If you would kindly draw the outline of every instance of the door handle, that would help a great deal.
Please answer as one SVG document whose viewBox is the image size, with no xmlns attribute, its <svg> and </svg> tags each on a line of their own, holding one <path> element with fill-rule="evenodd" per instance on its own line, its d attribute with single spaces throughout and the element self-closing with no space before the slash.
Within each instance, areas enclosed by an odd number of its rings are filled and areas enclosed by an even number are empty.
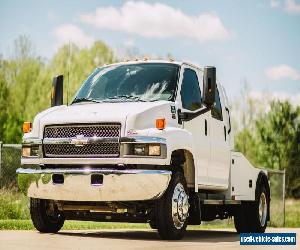
<svg viewBox="0 0 300 250">
<path fill-rule="evenodd" d="M 207 120 L 205 118 L 205 134 L 207 137 Z"/>
</svg>

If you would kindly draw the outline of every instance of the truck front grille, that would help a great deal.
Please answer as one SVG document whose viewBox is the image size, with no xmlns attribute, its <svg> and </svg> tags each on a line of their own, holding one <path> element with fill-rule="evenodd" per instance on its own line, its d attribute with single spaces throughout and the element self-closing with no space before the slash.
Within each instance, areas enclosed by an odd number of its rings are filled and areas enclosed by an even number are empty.
<svg viewBox="0 0 300 250">
<path fill-rule="evenodd" d="M 119 154 L 119 147 L 118 143 L 103 143 L 99 144 L 89 144 L 82 146 L 79 147 L 74 145 L 69 144 L 65 145 L 59 144 L 49 144 L 44 146 L 44 151 L 46 156 L 49 157 L 105 157 L 118 156 Z"/>
<path fill-rule="evenodd" d="M 74 157 L 79 157 L 83 158 L 88 157 L 118 157 L 120 152 L 120 146 L 118 140 L 112 140 L 120 138 L 121 126 L 120 124 L 81 124 L 75 125 L 64 125 L 46 126 L 44 132 L 44 138 L 50 139 L 53 138 L 75 138 L 79 136 L 82 137 L 90 137 L 111 138 L 112 142 L 108 141 L 89 144 L 78 145 L 70 144 L 44 144 L 43 149 L 45 157 L 61 158 Z"/>
<path fill-rule="evenodd" d="M 109 124 L 96 124 L 94 125 L 69 125 L 53 126 L 49 126 L 45 127 L 44 138 L 70 138 L 75 137 L 79 135 L 82 135 L 86 137 L 91 137 L 95 136 L 100 137 L 119 137 L 120 135 L 120 125 L 118 124 L 113 124 L 115 125 Z"/>
</svg>

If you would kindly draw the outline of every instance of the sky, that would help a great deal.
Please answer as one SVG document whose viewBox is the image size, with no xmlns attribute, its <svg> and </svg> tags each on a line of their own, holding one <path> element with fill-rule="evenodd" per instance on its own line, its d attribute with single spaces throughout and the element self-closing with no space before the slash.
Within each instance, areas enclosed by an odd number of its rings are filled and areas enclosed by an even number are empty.
<svg viewBox="0 0 300 250">
<path fill-rule="evenodd" d="M 130 51 L 139 55 L 154 58 L 161 57 L 165 59 L 169 53 L 177 60 L 183 60 L 203 66 L 208 65 L 213 65 L 217 67 L 217 78 L 224 86 L 230 99 L 233 99 L 239 95 L 245 82 L 249 85 L 251 95 L 255 98 L 277 98 L 282 100 L 287 99 L 300 106 L 300 0 L 205 0 L 141 1 L 96 0 L 82 1 L 59 0 L 48 1 L 28 0 L 24 1 L 8 0 L 0 0 L 0 53 L 5 57 L 12 55 L 13 41 L 20 35 L 27 35 L 35 45 L 36 54 L 40 55 L 47 60 L 54 54 L 61 45 L 70 41 L 75 43 L 80 47 L 89 47 L 97 40 L 102 40 L 122 57 L 125 51 Z"/>
</svg>

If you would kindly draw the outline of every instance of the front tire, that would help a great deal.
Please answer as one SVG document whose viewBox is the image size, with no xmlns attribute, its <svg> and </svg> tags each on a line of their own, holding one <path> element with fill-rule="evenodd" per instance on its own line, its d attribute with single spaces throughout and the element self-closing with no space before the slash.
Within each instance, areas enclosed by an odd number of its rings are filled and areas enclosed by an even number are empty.
<svg viewBox="0 0 300 250">
<path fill-rule="evenodd" d="M 62 227 L 64 223 L 64 219 L 62 215 L 56 212 L 52 205 L 52 207 L 51 208 L 50 202 L 47 200 L 32 198 L 30 198 L 30 211 L 31 219 L 35 228 L 40 232 L 43 233 L 57 233 Z"/>
<path fill-rule="evenodd" d="M 182 173 L 178 172 L 173 174 L 171 180 L 167 189 L 165 193 L 161 199 L 157 203 L 157 224 L 156 224 L 160 237 L 165 240 L 177 240 L 182 239 L 186 231 L 188 219 L 189 213 L 188 215 L 189 205 L 188 198 L 188 193 L 186 181 Z"/>
</svg>

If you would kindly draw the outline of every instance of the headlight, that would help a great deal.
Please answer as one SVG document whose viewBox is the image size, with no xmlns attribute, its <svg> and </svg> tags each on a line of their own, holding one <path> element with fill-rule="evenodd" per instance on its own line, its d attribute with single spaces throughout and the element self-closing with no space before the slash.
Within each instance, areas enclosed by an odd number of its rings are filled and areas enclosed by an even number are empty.
<svg viewBox="0 0 300 250">
<path fill-rule="evenodd" d="M 147 155 L 147 145 L 143 144 L 135 144 L 137 145 L 133 145 L 133 151 L 134 155 L 139 155 L 143 156 Z"/>
<path fill-rule="evenodd" d="M 37 157 L 39 154 L 39 146 L 35 145 L 29 146 L 25 145 L 23 146 L 22 147 L 22 156 L 25 157 Z"/>
<path fill-rule="evenodd" d="M 133 144 L 133 153 L 136 155 L 155 156 L 160 156 L 160 145 L 142 144 Z"/>
<path fill-rule="evenodd" d="M 140 143 L 124 143 L 122 146 L 122 151 L 121 155 L 124 156 L 139 156 L 144 157 L 142 156 L 149 157 L 162 156 L 162 146 L 165 148 L 164 152 L 166 152 L 166 145 L 156 144 L 152 144 L 144 143 L 146 144 Z"/>
<path fill-rule="evenodd" d="M 132 144 L 133 146 L 133 153 L 134 155 L 145 156 L 160 156 L 161 154 L 161 147 L 160 145 L 150 144 Z"/>
</svg>

